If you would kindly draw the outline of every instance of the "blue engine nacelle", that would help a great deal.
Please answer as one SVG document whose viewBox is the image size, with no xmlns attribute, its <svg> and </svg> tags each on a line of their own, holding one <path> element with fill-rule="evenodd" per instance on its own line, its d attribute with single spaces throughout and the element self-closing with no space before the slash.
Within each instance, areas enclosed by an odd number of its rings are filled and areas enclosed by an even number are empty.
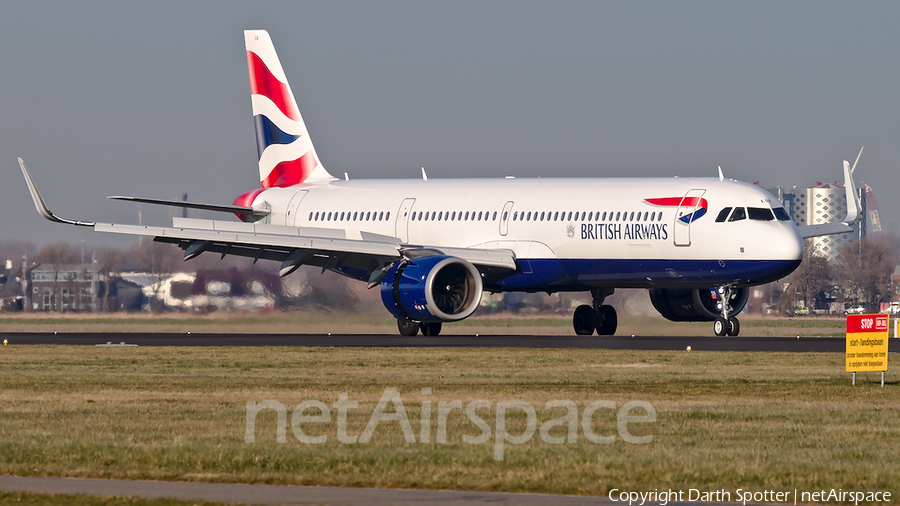
<svg viewBox="0 0 900 506">
<path fill-rule="evenodd" d="M 384 305 L 395 317 L 419 322 L 446 322 L 462 320 L 473 314 L 480 304 L 483 287 L 480 273 L 471 263 L 461 258 L 436 255 L 395 262 L 386 273 L 381 284 L 381 294 Z"/>
<path fill-rule="evenodd" d="M 671 321 L 681 322 L 714 321 L 720 314 L 717 307 L 718 301 L 712 298 L 709 290 L 689 289 L 651 289 L 649 292 L 651 301 L 656 310 L 664 317 Z M 730 303 L 731 308 L 730 315 L 736 315 L 744 309 L 749 299 L 750 289 L 746 287 L 733 289 L 732 296 Z"/>
</svg>

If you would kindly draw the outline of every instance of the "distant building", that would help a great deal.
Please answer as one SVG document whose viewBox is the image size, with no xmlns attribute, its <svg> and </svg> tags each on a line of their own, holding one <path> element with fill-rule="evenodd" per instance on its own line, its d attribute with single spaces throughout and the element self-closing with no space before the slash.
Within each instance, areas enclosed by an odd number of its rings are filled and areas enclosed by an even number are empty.
<svg viewBox="0 0 900 506">
<path fill-rule="evenodd" d="M 845 217 L 847 212 L 846 192 L 841 182 L 827 183 L 817 182 L 813 187 L 795 186 L 789 190 L 780 187 L 766 188 L 782 201 L 788 214 L 798 226 L 822 224 L 837 222 Z M 841 248 L 866 236 L 869 227 L 868 222 L 873 221 L 873 231 L 881 231 L 876 209 L 869 213 L 867 208 L 870 204 L 874 209 L 874 195 L 870 187 L 864 184 L 858 190 L 858 197 L 861 205 L 860 214 L 863 218 L 853 225 L 853 232 L 817 237 L 811 239 L 814 250 L 832 261 L 838 260 Z"/>
<path fill-rule="evenodd" d="M 100 293 L 99 272 L 93 264 L 77 264 L 53 266 L 46 264 L 39 264 L 30 268 L 26 272 L 26 304 L 31 311 L 95 311 L 98 307 L 98 298 Z"/>
</svg>

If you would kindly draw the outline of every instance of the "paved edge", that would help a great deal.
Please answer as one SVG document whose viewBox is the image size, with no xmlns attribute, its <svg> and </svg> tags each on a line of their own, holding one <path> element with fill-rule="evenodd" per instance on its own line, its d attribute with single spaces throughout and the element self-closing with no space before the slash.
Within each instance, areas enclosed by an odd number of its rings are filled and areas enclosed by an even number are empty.
<svg viewBox="0 0 900 506">
<path fill-rule="evenodd" d="M 219 483 L 74 478 L 0 476 L 0 490 L 11 492 L 22 492 L 48 494 L 84 494 L 96 496 L 110 496 L 196 500 L 244 504 L 309 504 L 342 505 L 348 504 L 385 505 L 401 504 L 466 505 L 496 505 L 500 504 L 523 505 L 562 504 L 568 505 L 613 504 L 607 498 L 601 497 L 514 493 L 432 490 L 389 489 Z"/>
</svg>

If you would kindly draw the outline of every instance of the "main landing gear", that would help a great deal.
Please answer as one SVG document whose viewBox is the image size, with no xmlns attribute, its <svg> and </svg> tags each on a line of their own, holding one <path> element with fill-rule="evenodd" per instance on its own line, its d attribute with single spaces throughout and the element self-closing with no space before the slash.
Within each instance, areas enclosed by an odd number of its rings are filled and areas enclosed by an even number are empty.
<svg viewBox="0 0 900 506">
<path fill-rule="evenodd" d="M 713 326 L 716 336 L 738 336 L 740 329 L 740 325 L 739 321 L 736 317 L 730 316 L 731 308 L 730 303 L 732 296 L 732 286 L 717 286 L 715 290 L 717 298 L 717 308 L 720 312 L 721 316 L 716 318 Z"/>
<path fill-rule="evenodd" d="M 398 319 L 398 329 L 401 335 L 407 337 L 412 337 L 417 335 L 420 330 L 423 336 L 437 336 L 441 333 L 442 326 L 442 322 L 422 323 L 415 322 L 408 320 L 402 320 Z"/>
<path fill-rule="evenodd" d="M 591 291 L 593 299 L 593 305 L 582 305 L 576 308 L 573 318 L 573 326 L 577 335 L 592 335 L 596 329 L 597 335 L 614 335 L 617 328 L 617 314 L 614 308 L 609 305 L 603 305 L 605 298 L 613 293 L 615 289 L 595 289 Z"/>
</svg>

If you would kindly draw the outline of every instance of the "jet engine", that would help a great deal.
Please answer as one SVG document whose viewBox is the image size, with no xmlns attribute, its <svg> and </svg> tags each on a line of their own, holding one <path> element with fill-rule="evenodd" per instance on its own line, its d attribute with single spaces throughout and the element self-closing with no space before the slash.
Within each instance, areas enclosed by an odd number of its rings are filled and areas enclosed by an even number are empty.
<svg viewBox="0 0 900 506">
<path fill-rule="evenodd" d="M 469 262 L 460 258 L 437 255 L 399 261 L 393 264 L 385 274 L 381 284 L 381 293 L 383 304 L 396 318 L 420 322 L 446 322 L 462 320 L 473 314 L 480 304 L 483 287 L 480 272 Z"/>
<path fill-rule="evenodd" d="M 696 289 L 650 289 L 649 293 L 652 304 L 659 313 L 668 320 L 680 322 L 697 321 L 712 321 L 721 316 L 721 313 L 717 306 L 720 301 L 714 298 L 710 290 Z M 746 305 L 749 297 L 749 287 L 732 288 L 730 316 L 736 315 L 742 311 Z"/>
</svg>

